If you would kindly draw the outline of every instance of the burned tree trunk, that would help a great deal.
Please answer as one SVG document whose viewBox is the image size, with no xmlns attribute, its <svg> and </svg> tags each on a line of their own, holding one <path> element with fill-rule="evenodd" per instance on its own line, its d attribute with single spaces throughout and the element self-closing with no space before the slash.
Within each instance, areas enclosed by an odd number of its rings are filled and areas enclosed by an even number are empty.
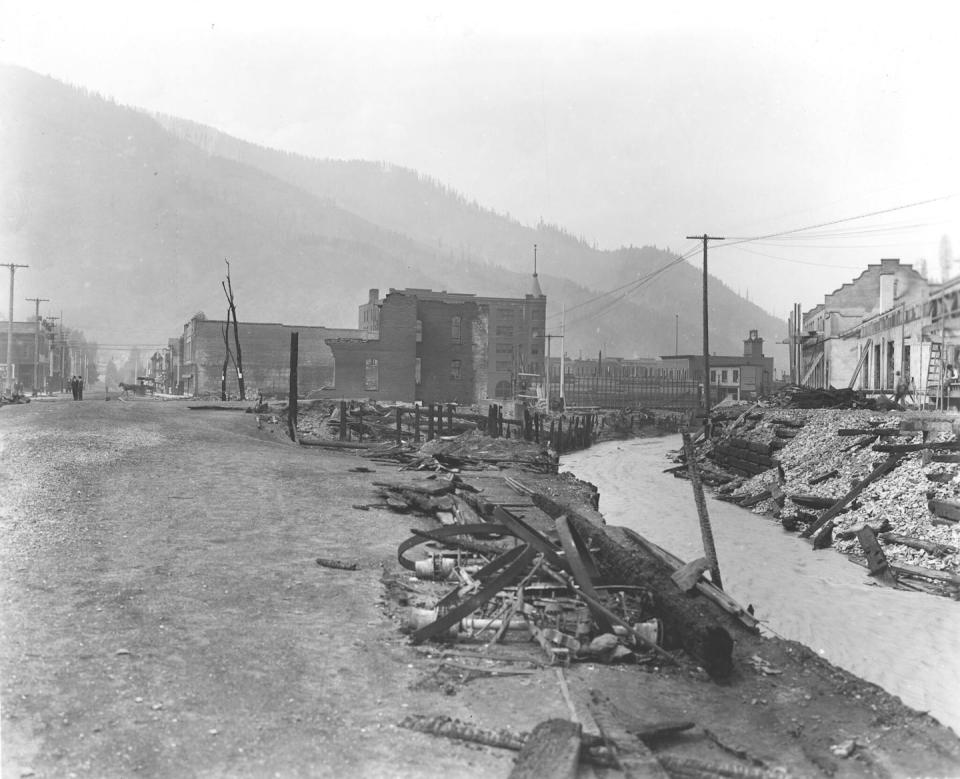
<svg viewBox="0 0 960 779">
<path fill-rule="evenodd" d="M 235 364 L 238 382 L 240 400 L 245 400 L 245 385 L 243 373 L 242 356 L 235 302 L 231 283 L 229 262 L 225 260 L 227 267 L 226 282 L 221 282 L 229 305 L 229 311 L 233 318 L 233 326 L 234 342 L 236 353 Z M 230 319 L 228 314 L 228 327 Z"/>
<path fill-rule="evenodd" d="M 225 353 L 221 376 L 221 400 L 226 402 L 227 398 L 226 377 L 227 370 L 232 356 L 229 344 L 229 338 L 230 310 L 228 307 L 227 314 L 227 318 L 226 323 L 222 329 L 222 334 L 224 339 Z"/>
</svg>

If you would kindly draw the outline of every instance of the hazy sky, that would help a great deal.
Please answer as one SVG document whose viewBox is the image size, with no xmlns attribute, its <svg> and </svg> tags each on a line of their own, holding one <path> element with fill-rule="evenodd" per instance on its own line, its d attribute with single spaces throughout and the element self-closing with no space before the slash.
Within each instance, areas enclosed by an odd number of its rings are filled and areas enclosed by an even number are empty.
<svg viewBox="0 0 960 779">
<path fill-rule="evenodd" d="M 0 58 L 112 96 L 120 102 L 194 119 L 255 142 L 320 157 L 380 159 L 427 173 L 487 206 L 534 225 L 541 217 L 604 247 L 652 244 L 684 252 L 698 248 L 684 236 L 706 232 L 732 239 L 711 249 L 710 271 L 773 313 L 786 318 L 794 301 L 808 308 L 880 257 L 926 258 L 931 277 L 938 278 L 941 237 L 947 234 L 960 254 L 960 112 L 957 14 L 949 4 L 803 3 L 786 10 L 779 3 L 547 3 L 353 2 L 334 12 L 318 3 L 166 2 L 144 11 L 144 3 L 94 2 L 0 2 Z M 777 238 L 734 245 L 734 238 L 762 236 L 931 200 L 936 201 Z"/>
</svg>

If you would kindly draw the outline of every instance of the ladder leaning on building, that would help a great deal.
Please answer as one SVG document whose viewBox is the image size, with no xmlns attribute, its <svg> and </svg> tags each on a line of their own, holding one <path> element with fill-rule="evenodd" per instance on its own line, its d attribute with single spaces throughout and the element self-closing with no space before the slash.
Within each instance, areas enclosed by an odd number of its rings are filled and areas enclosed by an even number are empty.
<svg viewBox="0 0 960 779">
<path fill-rule="evenodd" d="M 924 397 L 925 405 L 930 402 L 931 395 L 936 398 L 936 408 L 940 411 L 943 398 L 943 388 L 942 379 L 943 375 L 942 354 L 942 342 L 931 341 L 926 382 L 924 390 L 925 398 Z"/>
</svg>

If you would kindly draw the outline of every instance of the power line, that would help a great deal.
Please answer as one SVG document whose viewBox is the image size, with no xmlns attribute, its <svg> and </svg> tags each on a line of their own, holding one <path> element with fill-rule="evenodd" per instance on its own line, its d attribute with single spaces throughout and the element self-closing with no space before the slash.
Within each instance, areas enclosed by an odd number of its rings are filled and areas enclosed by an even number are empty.
<svg viewBox="0 0 960 779">
<path fill-rule="evenodd" d="M 737 239 L 733 239 L 721 248 L 726 248 L 743 243 L 765 240 L 835 225 L 857 220 L 889 213 L 951 199 L 956 195 L 948 195 L 910 203 L 857 215 L 778 232 L 771 233 L 764 235 Z"/>
<path fill-rule="evenodd" d="M 782 261 L 798 264 L 820 267 L 843 268 L 855 270 L 862 269 L 862 265 L 841 265 L 829 263 L 819 263 L 793 259 L 770 254 L 752 249 L 745 248 L 741 246 L 739 250 L 740 251 L 759 256 Z"/>
<path fill-rule="evenodd" d="M 677 257 L 665 265 L 645 275 L 588 299 L 571 307 L 568 311 L 577 309 L 603 299 L 604 298 L 619 292 L 623 292 L 619 300 L 655 278 L 667 270 L 684 261 L 695 254 L 697 249 L 684 255 Z M 552 313 L 548 318 L 557 317 L 558 313 Z"/>
</svg>

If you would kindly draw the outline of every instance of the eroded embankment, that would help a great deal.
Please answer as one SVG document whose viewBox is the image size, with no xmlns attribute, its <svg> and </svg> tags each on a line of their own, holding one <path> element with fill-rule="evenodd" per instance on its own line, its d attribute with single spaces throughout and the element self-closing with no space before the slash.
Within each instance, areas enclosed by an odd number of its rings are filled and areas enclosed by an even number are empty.
<svg viewBox="0 0 960 779">
<path fill-rule="evenodd" d="M 956 597 L 960 588 L 960 442 L 954 432 L 955 417 L 929 414 L 881 413 L 859 410 L 807 410 L 753 407 L 728 411 L 711 440 L 699 447 L 698 456 L 705 481 L 716 486 L 719 497 L 778 520 L 785 528 L 811 538 L 816 548 L 830 547 L 864 561 L 864 543 L 870 544 L 870 533 L 863 535 L 863 528 L 872 530 L 895 578 L 910 586 L 919 586 Z"/>
</svg>

